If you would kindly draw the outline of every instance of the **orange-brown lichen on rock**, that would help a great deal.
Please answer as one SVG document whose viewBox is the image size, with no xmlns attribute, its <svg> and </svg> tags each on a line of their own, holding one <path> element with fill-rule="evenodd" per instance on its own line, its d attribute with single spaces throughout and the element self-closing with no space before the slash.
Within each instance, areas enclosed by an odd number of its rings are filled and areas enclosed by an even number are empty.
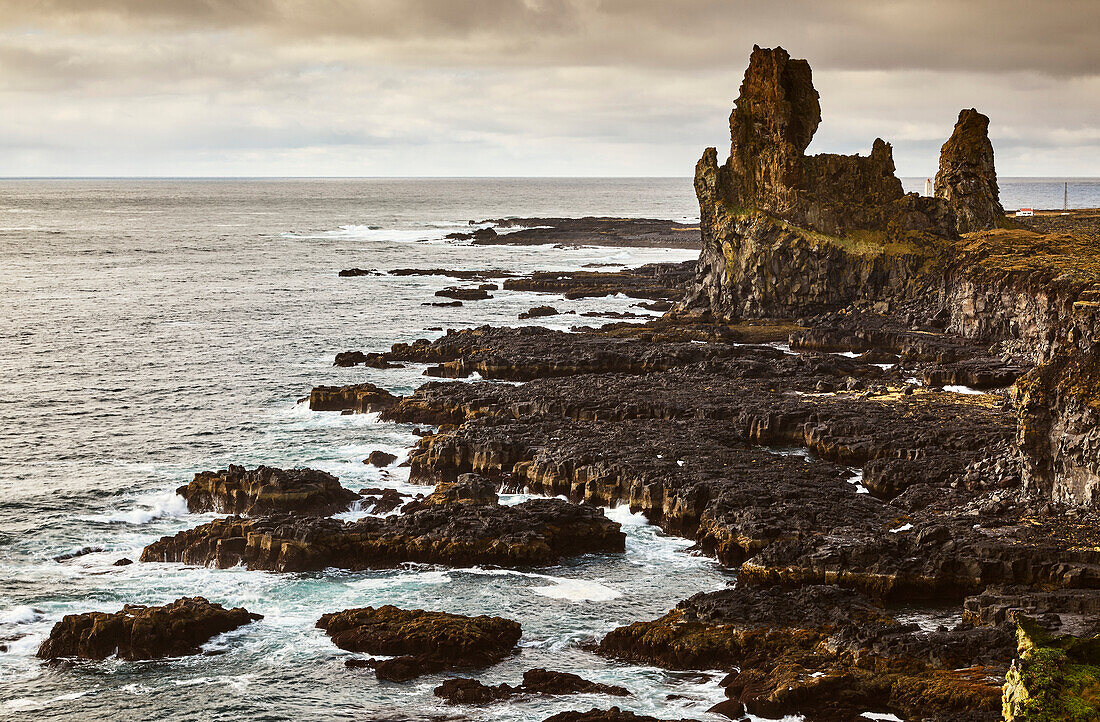
<svg viewBox="0 0 1100 722">
<path fill-rule="evenodd" d="M 197 513 L 210 512 L 251 516 L 269 513 L 286 512 L 306 514 L 325 515 L 346 511 L 352 501 L 358 498 L 357 494 L 342 487 L 336 477 L 324 472 L 311 469 L 296 469 L 286 470 L 264 466 L 249 470 L 232 464 L 227 469 L 197 473 L 191 482 L 178 488 L 177 493 L 187 501 L 189 511 Z"/>
</svg>

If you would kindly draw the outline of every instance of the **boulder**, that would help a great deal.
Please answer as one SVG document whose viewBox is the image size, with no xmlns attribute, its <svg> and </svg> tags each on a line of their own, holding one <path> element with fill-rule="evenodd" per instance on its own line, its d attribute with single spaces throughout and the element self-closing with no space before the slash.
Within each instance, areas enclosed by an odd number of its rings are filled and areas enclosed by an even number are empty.
<svg viewBox="0 0 1100 722">
<path fill-rule="evenodd" d="M 397 459 L 396 455 L 380 450 L 375 450 L 370 453 L 368 457 L 363 463 L 372 465 L 378 467 L 384 467 L 393 464 Z"/>
<path fill-rule="evenodd" d="M 73 658 L 98 660 L 117 655 L 119 659 L 134 660 L 199 654 L 201 645 L 215 636 L 263 618 L 240 607 L 228 610 L 201 597 L 183 598 L 164 606 L 126 605 L 116 613 L 95 612 L 67 615 L 56 624 L 36 655 L 42 659 Z"/>
<path fill-rule="evenodd" d="M 391 681 L 406 681 L 422 674 L 449 669 L 465 669 L 486 667 L 496 663 L 513 653 L 521 635 L 520 624 L 511 620 L 483 615 L 475 617 L 434 611 L 407 610 L 388 605 L 377 608 L 367 607 L 326 614 L 319 619 L 316 626 L 325 630 L 336 646 L 352 652 L 389 656 L 394 659 L 373 661 L 377 677 Z"/>
</svg>

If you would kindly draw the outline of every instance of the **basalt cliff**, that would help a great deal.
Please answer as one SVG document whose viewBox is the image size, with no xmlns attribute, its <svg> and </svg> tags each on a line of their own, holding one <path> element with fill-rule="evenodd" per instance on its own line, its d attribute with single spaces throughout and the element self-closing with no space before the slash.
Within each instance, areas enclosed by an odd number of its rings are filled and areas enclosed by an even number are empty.
<svg viewBox="0 0 1100 722">
<path fill-rule="evenodd" d="M 679 315 L 730 322 L 771 317 L 814 318 L 818 344 L 830 333 L 821 323 L 827 316 L 833 338 L 829 350 L 844 350 L 855 334 L 870 349 L 868 333 L 953 335 L 985 345 L 1006 362 L 1033 368 L 1013 389 L 1026 484 L 1055 502 L 1087 506 L 1100 496 L 1100 399 L 1095 398 L 1097 301 L 1100 297 L 1100 264 L 1094 239 L 1082 234 L 1038 234 L 1006 218 L 1000 203 L 987 117 L 973 109 L 961 110 L 953 132 L 942 148 L 933 197 L 905 194 L 895 173 L 890 144 L 876 138 L 869 155 L 804 154 L 822 117 L 809 65 L 782 50 L 755 47 L 730 120 L 732 144 L 729 159 L 719 167 L 716 148 L 708 148 L 696 166 L 695 187 L 700 205 L 703 246 L 694 282 L 675 310 Z"/>
</svg>

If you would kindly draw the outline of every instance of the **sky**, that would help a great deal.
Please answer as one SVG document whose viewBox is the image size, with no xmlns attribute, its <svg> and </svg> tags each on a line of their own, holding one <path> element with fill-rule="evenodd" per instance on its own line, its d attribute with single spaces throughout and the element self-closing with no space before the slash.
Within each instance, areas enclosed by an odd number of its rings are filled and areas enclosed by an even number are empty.
<svg viewBox="0 0 1100 722">
<path fill-rule="evenodd" d="M 811 63 L 824 119 L 808 152 L 868 153 L 875 136 L 892 142 L 899 176 L 929 176 L 960 109 L 975 107 L 989 116 L 1000 176 L 1100 177 L 1100 0 L 288 0 L 0 0 L 0 176 L 689 176 L 706 145 L 729 151 L 728 117 L 753 45 L 780 46 Z"/>
</svg>

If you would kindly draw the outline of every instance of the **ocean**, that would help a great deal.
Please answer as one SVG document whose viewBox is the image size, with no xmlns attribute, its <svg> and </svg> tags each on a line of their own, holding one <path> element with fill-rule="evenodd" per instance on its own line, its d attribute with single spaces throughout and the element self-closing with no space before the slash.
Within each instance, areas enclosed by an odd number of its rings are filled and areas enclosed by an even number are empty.
<svg viewBox="0 0 1100 722">
<path fill-rule="evenodd" d="M 189 513 L 173 490 L 199 472 L 233 464 L 314 467 L 337 475 L 345 487 L 388 486 L 416 493 L 403 468 L 376 469 L 361 462 L 375 448 L 403 456 L 416 440 L 409 426 L 379 423 L 375 417 L 311 412 L 300 400 L 315 385 L 371 381 L 403 395 L 423 383 L 422 366 L 395 370 L 332 367 L 334 353 L 345 350 L 382 351 L 394 343 L 439 335 L 429 328 L 519 324 L 518 313 L 532 306 L 637 311 L 625 297 L 569 301 L 544 294 L 509 292 L 455 309 L 422 306 L 451 279 L 423 276 L 338 278 L 341 268 L 576 269 L 595 262 L 625 266 L 693 258 L 691 250 L 472 246 L 443 239 L 473 221 L 497 217 L 612 215 L 698 221 L 691 180 L 685 179 L 0 180 L 0 487 L 0 666 L 0 718 L 153 720 L 430 719 L 465 713 L 472 719 L 540 720 L 557 711 L 613 705 L 658 716 L 718 719 L 704 711 L 723 698 L 719 673 L 683 673 L 616 663 L 587 652 L 582 644 L 630 621 L 656 618 L 693 593 L 728 586 L 734 575 L 622 508 L 607 511 L 629 534 L 624 555 L 587 555 L 553 568 L 519 571 L 413 566 L 387 571 L 287 574 L 142 563 L 113 567 L 119 558 L 137 559 L 144 544 L 213 518 Z M 518 682 L 524 669 L 542 666 L 629 688 L 634 696 L 615 700 L 590 695 L 529 699 L 483 708 L 446 708 L 431 694 L 441 675 L 402 684 L 378 682 L 369 671 L 345 669 L 346 655 L 313 625 L 322 613 L 385 603 L 471 614 L 500 614 L 523 622 L 522 653 L 475 676 L 489 683 Z M 100 662 L 48 667 L 33 656 L 54 623 L 67 613 L 118 610 L 124 603 L 161 604 L 186 595 L 250 609 L 266 618 L 210 642 L 204 655 L 151 662 Z M 1055 183 L 1002 181 L 1003 198 L 1046 198 Z M 1100 180 L 1080 181 L 1081 206 L 1100 207 Z M 54 559 L 86 547 L 103 549 L 65 561 Z M 538 322 L 565 329 L 571 321 L 563 315 Z"/>
</svg>

